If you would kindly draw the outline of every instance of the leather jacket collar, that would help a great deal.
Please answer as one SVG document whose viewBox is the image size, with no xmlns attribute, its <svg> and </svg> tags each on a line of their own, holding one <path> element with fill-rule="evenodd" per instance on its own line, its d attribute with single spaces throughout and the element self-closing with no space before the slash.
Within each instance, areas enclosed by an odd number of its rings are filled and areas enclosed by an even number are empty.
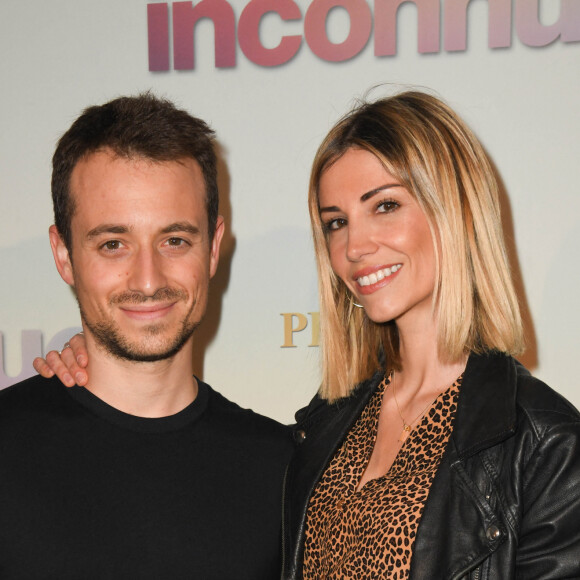
<svg viewBox="0 0 580 580">
<path fill-rule="evenodd" d="M 463 459 L 503 440 L 514 432 L 516 425 L 517 370 L 513 359 L 498 353 L 489 353 L 485 355 L 471 355 L 465 369 L 452 436 L 459 459 Z M 487 417 L 490 421 L 474 420 L 474 417 Z M 520 371 L 529 374 L 520 364 Z"/>
</svg>

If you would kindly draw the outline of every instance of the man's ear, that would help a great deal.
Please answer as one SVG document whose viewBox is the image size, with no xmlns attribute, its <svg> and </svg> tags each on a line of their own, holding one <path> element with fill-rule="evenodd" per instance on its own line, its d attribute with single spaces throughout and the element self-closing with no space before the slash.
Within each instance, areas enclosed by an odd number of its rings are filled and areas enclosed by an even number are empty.
<svg viewBox="0 0 580 580">
<path fill-rule="evenodd" d="M 58 230 L 54 224 L 49 229 L 49 237 L 53 255 L 58 272 L 64 281 L 70 286 L 74 286 L 74 279 L 71 259 L 67 248 Z"/>
<path fill-rule="evenodd" d="M 216 273 L 219 260 L 219 254 L 221 242 L 224 232 L 224 220 L 222 216 L 218 216 L 214 233 L 213 240 L 211 241 L 210 252 L 210 277 L 213 277 Z"/>
</svg>

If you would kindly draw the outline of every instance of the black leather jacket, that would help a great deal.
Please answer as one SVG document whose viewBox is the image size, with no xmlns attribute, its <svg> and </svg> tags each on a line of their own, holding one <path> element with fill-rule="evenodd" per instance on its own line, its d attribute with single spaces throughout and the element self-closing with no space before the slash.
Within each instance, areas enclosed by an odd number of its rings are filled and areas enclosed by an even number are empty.
<svg viewBox="0 0 580 580">
<path fill-rule="evenodd" d="M 574 407 L 547 386 L 533 377 L 511 357 L 496 353 L 479 356 L 471 355 L 464 374 L 453 432 L 431 488 L 418 530 L 411 563 L 410 580 L 469 579 L 533 579 L 580 578 L 580 416 Z M 353 395 L 330 405 L 316 397 L 307 408 L 297 414 L 296 436 L 301 442 L 288 468 L 285 483 L 284 521 L 284 580 L 301 579 L 306 507 L 314 487 L 337 449 L 382 379 L 381 372 L 359 386 Z"/>
</svg>

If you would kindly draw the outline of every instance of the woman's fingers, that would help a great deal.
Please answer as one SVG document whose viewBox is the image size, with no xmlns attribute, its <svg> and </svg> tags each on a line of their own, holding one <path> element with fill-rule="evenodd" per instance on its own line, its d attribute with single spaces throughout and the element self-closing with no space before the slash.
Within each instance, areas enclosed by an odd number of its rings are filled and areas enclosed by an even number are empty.
<svg viewBox="0 0 580 580">
<path fill-rule="evenodd" d="M 54 376 L 54 372 L 48 364 L 45 359 L 41 357 L 34 358 L 33 365 L 34 369 L 42 376 L 45 378 L 50 378 Z"/>
<path fill-rule="evenodd" d="M 75 385 L 83 386 L 87 384 L 88 380 L 88 376 L 85 368 L 88 362 L 88 357 L 85 346 L 84 335 L 78 334 L 65 344 L 63 349 L 60 353 L 54 350 L 47 353 L 46 359 L 39 357 L 33 361 L 33 365 L 36 371 L 44 377 L 49 378 L 56 375 L 66 387 L 71 387 Z"/>
<path fill-rule="evenodd" d="M 71 349 L 67 347 L 60 353 L 54 350 L 47 353 L 46 358 L 47 359 L 37 358 L 33 363 L 34 368 L 44 377 L 49 378 L 55 374 L 66 386 L 71 387 L 75 385 L 75 381 L 72 373 L 68 366 L 63 359 L 66 352 L 72 353 Z"/>
<path fill-rule="evenodd" d="M 86 343 L 84 334 L 81 332 L 72 337 L 68 343 L 74 355 L 76 361 L 79 366 L 83 368 L 87 366 L 88 362 L 88 354 L 86 348 Z"/>
</svg>

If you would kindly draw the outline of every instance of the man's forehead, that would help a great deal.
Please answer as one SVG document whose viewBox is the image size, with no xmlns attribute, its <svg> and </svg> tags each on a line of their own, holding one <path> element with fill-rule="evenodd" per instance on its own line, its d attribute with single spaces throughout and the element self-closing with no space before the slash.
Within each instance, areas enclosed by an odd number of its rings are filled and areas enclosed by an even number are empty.
<svg viewBox="0 0 580 580">
<path fill-rule="evenodd" d="M 92 228 L 113 225 L 117 227 L 132 227 L 149 221 L 158 228 L 170 228 L 172 224 L 187 223 L 198 229 L 207 219 L 204 178 L 198 163 L 193 159 L 181 159 L 177 161 L 157 161 L 138 157 L 126 158 L 107 150 L 96 152 L 79 161 L 71 177 L 71 194 L 75 208 L 75 214 Z"/>
<path fill-rule="evenodd" d="M 141 156 L 126 156 L 120 155 L 109 149 L 95 151 L 79 160 L 71 173 L 71 194 L 82 192 L 90 194 L 92 190 L 100 190 L 115 191 L 117 182 L 123 191 L 137 193 L 145 191 L 143 187 L 147 182 L 159 188 L 159 195 L 181 192 L 189 195 L 193 193 L 205 199 L 205 183 L 203 174 L 199 164 L 194 158 L 182 158 L 175 160 L 156 160 Z M 87 186 L 89 190 L 83 191 L 83 186 Z"/>
</svg>

